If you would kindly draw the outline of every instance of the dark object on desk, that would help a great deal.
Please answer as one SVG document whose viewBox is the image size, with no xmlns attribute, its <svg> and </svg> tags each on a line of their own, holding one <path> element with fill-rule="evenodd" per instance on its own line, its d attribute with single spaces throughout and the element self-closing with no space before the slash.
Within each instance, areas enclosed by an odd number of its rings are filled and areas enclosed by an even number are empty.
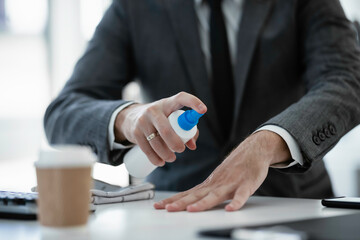
<svg viewBox="0 0 360 240">
<path fill-rule="evenodd" d="M 308 240 L 350 240 L 359 239 L 360 233 L 360 229 L 359 225 L 360 219 L 360 213 L 352 214 L 351 215 L 339 216 L 324 218 L 319 218 L 313 219 L 288 222 L 277 223 L 258 226 L 235 228 L 222 229 L 214 230 L 205 230 L 200 232 L 200 236 L 212 237 L 231 238 L 233 231 L 239 229 L 263 229 L 272 228 L 276 226 L 280 226 L 297 231 L 306 233 Z"/>
<path fill-rule="evenodd" d="M 323 199 L 321 202 L 322 205 L 326 207 L 341 208 L 347 208 L 356 209 L 360 209 L 360 198 L 341 197 L 339 198 L 331 198 Z"/>
<path fill-rule="evenodd" d="M 323 206 L 337 208 L 345 208 L 356 209 L 360 209 L 360 198 L 351 197 L 353 198 L 347 197 L 339 197 L 341 198 L 337 198 L 323 199 L 321 203 L 322 203 Z"/>
<path fill-rule="evenodd" d="M 36 205 L 37 193 L 12 192 L 10 191 L 0 191 L 0 218 L 12 219 L 31 220 L 37 220 L 37 207 Z"/>
</svg>

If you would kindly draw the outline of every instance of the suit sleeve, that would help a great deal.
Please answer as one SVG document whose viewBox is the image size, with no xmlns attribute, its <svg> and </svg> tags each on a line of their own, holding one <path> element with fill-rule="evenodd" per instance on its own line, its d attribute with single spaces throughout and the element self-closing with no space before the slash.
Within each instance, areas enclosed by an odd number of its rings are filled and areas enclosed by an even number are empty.
<svg viewBox="0 0 360 240">
<path fill-rule="evenodd" d="M 45 114 L 44 121 L 45 130 L 49 143 L 54 144 L 77 144 L 90 146 L 98 156 L 100 162 L 115 165 L 120 164 L 125 150 L 118 150 L 110 151 L 108 139 L 108 127 L 112 113 L 120 106 L 126 103 L 122 98 L 122 91 L 124 86 L 134 78 L 134 67 L 130 34 L 127 25 L 127 19 L 126 12 L 123 5 L 118 1 L 114 1 L 105 14 L 98 27 L 83 56 L 78 62 L 71 77 L 59 95 L 49 106 Z"/>
<path fill-rule="evenodd" d="M 346 18 L 338 0 L 309 0 L 305 1 L 298 1 L 298 11 L 297 16 L 300 47 L 302 54 L 302 79 L 306 86 L 307 94 L 280 114 L 269 120 L 265 125 L 271 124 L 280 126 L 288 131 L 295 139 L 299 145 L 304 159 L 304 166 L 297 165 L 289 169 L 289 171 L 305 171 L 310 168 L 312 162 L 322 159 L 327 152 L 331 150 L 342 137 L 353 128 L 360 123 L 360 54 L 355 34 L 351 24 Z"/>
</svg>

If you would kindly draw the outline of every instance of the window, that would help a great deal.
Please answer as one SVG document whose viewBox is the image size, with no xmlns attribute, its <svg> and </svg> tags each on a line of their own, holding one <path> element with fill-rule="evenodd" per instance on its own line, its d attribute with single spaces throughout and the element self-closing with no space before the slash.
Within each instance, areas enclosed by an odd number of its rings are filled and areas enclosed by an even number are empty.
<svg viewBox="0 0 360 240">
<path fill-rule="evenodd" d="M 58 93 L 68 79 L 77 60 L 83 52 L 86 46 L 86 41 L 90 39 L 104 12 L 112 1 L 110 0 L 0 0 L 0 115 L 0 189 L 21 190 L 27 190 L 36 183 L 33 168 L 33 163 L 36 159 L 40 146 L 46 143 L 43 128 L 43 116 L 46 108 L 50 102 Z M 115 168 L 98 164 L 94 170 L 94 176 L 109 182 L 124 185 L 129 181 L 124 167 Z"/>
<path fill-rule="evenodd" d="M 22 0 L 0 0 L 0 24 L 1 28 L 0 37 L 0 64 L 1 68 L 0 75 L 0 133 L 0 161 L 4 159 L 11 159 L 19 157 L 23 157 L 36 151 L 41 139 L 41 120 L 46 105 L 49 101 L 49 95 L 47 55 L 45 37 L 44 33 L 47 19 L 47 0 L 34 0 L 30 1 Z"/>
</svg>

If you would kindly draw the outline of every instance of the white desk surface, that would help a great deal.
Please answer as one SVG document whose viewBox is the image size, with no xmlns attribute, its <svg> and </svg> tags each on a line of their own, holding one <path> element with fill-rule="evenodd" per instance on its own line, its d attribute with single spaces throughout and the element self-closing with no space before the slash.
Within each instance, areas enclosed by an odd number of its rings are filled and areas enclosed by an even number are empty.
<svg viewBox="0 0 360 240">
<path fill-rule="evenodd" d="M 357 212 L 355 210 L 323 208 L 319 200 L 278 198 L 268 197 L 251 197 L 244 207 L 240 211 L 232 212 L 225 212 L 222 205 L 216 208 L 205 212 L 195 213 L 181 212 L 173 213 L 169 213 L 164 210 L 155 210 L 152 205 L 154 201 L 162 199 L 172 195 L 174 193 L 166 192 L 157 192 L 154 200 L 150 200 L 98 206 L 96 212 L 90 216 L 88 223 L 85 227 L 69 229 L 50 229 L 41 227 L 37 221 L 28 221 L 0 220 L 0 239 L 57 239 L 61 240 L 78 239 L 122 239 L 126 240 L 137 239 L 154 239 L 159 240 L 164 239 L 168 240 L 179 239 L 183 240 L 200 239 L 207 239 L 197 235 L 197 231 L 203 229 L 247 225 L 253 225 L 263 223 L 269 223 L 287 220 L 293 220 L 341 215 Z"/>
</svg>

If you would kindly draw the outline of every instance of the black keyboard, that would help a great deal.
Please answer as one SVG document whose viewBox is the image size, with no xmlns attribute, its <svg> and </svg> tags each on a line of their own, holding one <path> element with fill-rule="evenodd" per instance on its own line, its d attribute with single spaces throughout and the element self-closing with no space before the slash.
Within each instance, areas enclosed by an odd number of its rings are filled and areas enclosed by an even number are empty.
<svg viewBox="0 0 360 240">
<path fill-rule="evenodd" d="M 0 218 L 15 219 L 32 220 L 36 219 L 37 208 L 36 201 L 38 197 L 37 193 L 16 192 L 8 191 L 0 191 Z"/>
</svg>

